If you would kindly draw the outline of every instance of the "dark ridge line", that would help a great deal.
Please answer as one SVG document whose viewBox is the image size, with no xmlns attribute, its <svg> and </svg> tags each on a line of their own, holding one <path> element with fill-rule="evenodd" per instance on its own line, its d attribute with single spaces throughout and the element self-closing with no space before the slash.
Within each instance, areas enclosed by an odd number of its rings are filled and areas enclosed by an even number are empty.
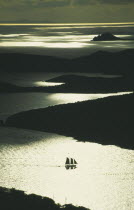
<svg viewBox="0 0 134 210">
<path fill-rule="evenodd" d="M 85 76 L 72 75 L 74 74 L 70 75 L 62 75 L 46 81 L 47 82 L 53 82 L 58 83 L 56 82 L 64 83 L 61 85 L 44 87 L 42 86 L 38 87 L 34 86 L 30 87 L 23 87 L 19 86 L 9 83 L 0 81 L 0 92 L 3 93 L 31 92 L 35 92 L 54 93 L 81 93 L 85 94 L 102 93 L 112 93 L 123 92 L 134 91 L 134 77 L 128 77 L 108 78 L 92 78 Z"/>
<path fill-rule="evenodd" d="M 116 52 L 99 51 L 90 55 L 77 58 L 73 59 L 68 59 L 49 56 L 37 55 L 28 54 L 14 53 L 8 53 L 0 54 L 0 71 L 13 72 L 69 72 L 67 71 L 74 72 L 81 72 L 96 73 L 117 74 L 122 74 L 126 75 L 130 74 L 134 74 L 134 61 L 133 63 L 134 57 L 134 49 L 126 49 L 128 50 L 124 50 L 117 52 Z"/>
</svg>

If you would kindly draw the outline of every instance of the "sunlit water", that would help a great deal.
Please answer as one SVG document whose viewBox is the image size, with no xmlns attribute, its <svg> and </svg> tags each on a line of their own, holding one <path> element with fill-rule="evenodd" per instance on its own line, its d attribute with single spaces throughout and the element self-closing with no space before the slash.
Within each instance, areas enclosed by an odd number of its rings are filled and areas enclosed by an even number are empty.
<svg viewBox="0 0 134 210">
<path fill-rule="evenodd" d="M 21 73 L 13 72 L 15 73 L 0 72 L 0 80 L 20 86 L 26 87 L 30 86 L 48 86 L 48 81 L 46 81 L 62 75 L 72 75 L 72 72 L 65 73 L 61 72 L 55 73 L 42 72 L 36 73 L 31 72 Z M 88 76 L 86 77 L 95 78 L 114 78 L 121 77 L 121 75 L 112 75 L 108 74 L 108 75 L 101 73 L 73 73 L 73 75 Z M 57 85 L 57 83 L 50 83 L 49 81 L 49 86 Z M 58 85 L 61 85 L 61 83 L 58 83 Z"/>
<path fill-rule="evenodd" d="M 134 48 L 134 32 L 134 24 L 110 25 L 90 25 L 62 25 L 58 26 L 54 25 L 48 25 L 24 26 L 26 25 L 20 26 L 0 26 L 0 47 L 1 51 L 6 50 L 13 52 L 20 52 L 36 54 L 50 55 L 64 57 L 69 58 L 78 57 L 84 55 L 90 54 L 99 50 L 116 51 Z M 125 40 L 102 42 L 92 42 L 92 39 L 99 34 L 103 33 L 106 32 L 110 32 L 119 37 L 127 40 L 123 41 Z"/>
<path fill-rule="evenodd" d="M 17 189 L 23 190 L 29 193 L 34 193 L 52 198 L 59 204 L 72 203 L 75 205 L 81 205 L 89 208 L 92 210 L 132 210 L 134 207 L 134 179 L 134 155 L 133 151 L 119 148 L 115 146 L 104 146 L 93 143 L 84 143 L 78 142 L 71 138 L 58 135 L 33 131 L 29 131 L 20 129 L 0 128 L 0 186 L 11 188 L 13 187 Z M 65 160 L 68 156 L 76 159 L 78 163 L 78 167 L 73 170 L 65 170 Z"/>
<path fill-rule="evenodd" d="M 35 81 L 35 86 L 40 87 L 40 86 L 43 87 L 50 87 L 57 86 L 65 84 L 65 83 L 52 82 L 38 81 L 36 83 Z"/>
<path fill-rule="evenodd" d="M 74 103 L 80 101 L 93 100 L 110 96 L 126 94 L 128 93 L 122 93 L 100 94 L 82 94 L 76 93 L 78 94 L 72 93 L 40 93 L 36 92 L 38 93 L 0 93 L 0 119 L 6 120 L 6 118 L 13 114 L 23 111 L 31 110 L 32 109 L 45 108 L 49 106 L 52 106 L 60 104 Z M 13 74 L 7 73 L 0 73 L 0 77 L 2 81 L 7 82 L 20 86 L 26 87 L 31 86 L 52 86 L 58 84 L 56 83 L 51 83 L 47 82 L 47 80 L 63 75 L 71 74 L 69 72 L 65 74 L 66 73 L 59 72 L 61 73 L 11 73 Z M 74 74 L 79 75 L 91 77 L 96 77 L 113 78 L 118 76 L 116 75 L 95 74 L 81 73 L 76 73 Z M 59 86 L 62 83 L 58 83 Z"/>
<path fill-rule="evenodd" d="M 133 186 L 134 153 L 130 150 L 121 149 L 114 146 L 102 146 L 98 144 L 90 143 L 84 143 L 78 142 L 72 138 L 69 138 L 62 136 L 34 131 L 22 130 L 23 129 L 4 128 L 0 127 L 0 186 L 10 188 L 14 188 L 26 191 L 28 193 L 33 193 L 49 197 L 53 199 L 59 204 L 71 203 L 75 205 L 81 205 L 89 208 L 92 210 L 114 210 L 133 210 L 133 200 L 134 195 Z M 52 105 L 78 102 L 76 101 L 92 100 L 113 95 L 119 95 L 125 93 L 105 94 L 57 94 L 35 93 L 16 93 L 12 94 L 0 94 L 0 111 L 1 109 L 0 117 L 4 119 L 10 115 L 20 111 L 44 107 Z M 75 158 L 78 163 L 78 167 L 73 170 L 65 170 L 65 160 L 67 156 Z"/>
<path fill-rule="evenodd" d="M 28 193 L 33 193 L 53 198 L 56 202 L 61 204 L 70 203 L 87 207 L 93 210 L 130 210 L 134 209 L 134 159 L 134 155 L 133 151 L 124 149 L 114 146 L 104 146 L 93 143 L 84 143 L 78 142 L 73 139 L 58 135 L 18 129 L 4 128 L 0 127 L 0 186 L 24 190 Z M 107 42 L 92 42 L 93 37 L 101 33 L 108 31 L 120 37 L 128 39 L 134 39 L 134 25 L 122 26 L 124 25 L 110 26 L 84 26 L 72 26 L 60 27 L 50 26 L 44 27 L 32 26 L 27 27 L 16 26 L 6 27 L 0 26 L 0 52 L 20 52 L 67 57 L 68 58 L 76 57 L 89 54 L 98 50 L 114 51 L 131 48 L 134 48 L 134 40 Z M 43 108 L 59 104 L 72 103 L 79 101 L 91 100 L 109 96 L 108 94 L 63 94 L 31 93 L 15 93 L 11 94 L 0 94 L 0 119 L 5 119 L 10 115 L 22 111 L 39 108 Z M 22 82 L 22 74 L 20 79 L 14 76 L 14 83 L 23 85 L 32 84 L 39 86 L 42 81 L 43 77 L 36 78 L 29 76 L 30 80 L 26 80 L 26 76 Z M 67 156 L 75 158 L 78 163 L 78 167 L 73 170 L 66 170 L 64 166 L 65 160 Z"/>
<path fill-rule="evenodd" d="M 11 115 L 22 111 L 25 111 L 33 109 L 44 108 L 49 107 L 47 106 L 52 106 L 60 104 L 74 103 L 79 101 L 94 100 L 100 98 L 117 95 L 128 94 L 126 91 L 126 93 L 124 92 L 125 93 L 121 93 L 101 94 L 80 94 L 60 93 L 15 93 L 0 94 L 0 119 L 4 120 Z"/>
</svg>

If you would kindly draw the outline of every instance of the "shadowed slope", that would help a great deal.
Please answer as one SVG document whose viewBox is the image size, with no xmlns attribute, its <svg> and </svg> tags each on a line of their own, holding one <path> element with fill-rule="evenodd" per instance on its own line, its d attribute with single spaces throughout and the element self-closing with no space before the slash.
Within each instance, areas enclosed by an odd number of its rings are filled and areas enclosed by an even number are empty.
<svg viewBox="0 0 134 210">
<path fill-rule="evenodd" d="M 130 95 L 111 97 L 96 100 L 77 103 L 73 104 L 61 105 L 47 108 L 43 109 L 33 110 L 19 113 L 12 116 L 7 119 L 6 124 L 8 126 L 12 126 L 21 128 L 32 129 L 42 131 L 52 132 L 68 136 L 72 136 L 81 141 L 97 142 L 103 144 L 108 144 L 117 145 L 121 147 L 133 149 L 133 144 L 134 134 L 133 130 L 134 116 L 134 94 L 130 94 Z"/>
</svg>

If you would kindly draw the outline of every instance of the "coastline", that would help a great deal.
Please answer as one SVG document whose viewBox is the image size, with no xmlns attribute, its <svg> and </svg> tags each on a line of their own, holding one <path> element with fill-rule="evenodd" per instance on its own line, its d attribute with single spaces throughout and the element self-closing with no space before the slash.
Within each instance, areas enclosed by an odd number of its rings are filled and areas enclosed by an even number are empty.
<svg viewBox="0 0 134 210">
<path fill-rule="evenodd" d="M 133 149 L 133 119 L 134 111 L 133 113 L 134 99 L 134 93 L 129 95 L 108 97 L 103 99 L 99 99 L 92 101 L 78 102 L 78 103 L 62 105 L 55 106 L 42 109 L 32 110 L 24 112 L 19 113 L 11 116 L 6 120 L 5 126 L 20 128 L 29 129 L 54 133 L 61 134 L 65 136 L 70 136 L 80 141 L 86 142 L 93 142 L 100 143 L 106 145 L 115 145 L 120 147 L 129 149 Z"/>
</svg>

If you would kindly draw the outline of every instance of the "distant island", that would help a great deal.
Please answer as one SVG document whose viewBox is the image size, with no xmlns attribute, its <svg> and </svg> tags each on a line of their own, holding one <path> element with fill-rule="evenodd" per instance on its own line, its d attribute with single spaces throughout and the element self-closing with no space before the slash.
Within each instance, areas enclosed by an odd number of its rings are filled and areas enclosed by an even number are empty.
<svg viewBox="0 0 134 210">
<path fill-rule="evenodd" d="M 92 41 L 111 41 L 122 40 L 124 40 L 120 38 L 115 36 L 115 35 L 112 34 L 108 32 L 104 33 L 103 33 L 95 37 L 94 37 Z"/>
</svg>

